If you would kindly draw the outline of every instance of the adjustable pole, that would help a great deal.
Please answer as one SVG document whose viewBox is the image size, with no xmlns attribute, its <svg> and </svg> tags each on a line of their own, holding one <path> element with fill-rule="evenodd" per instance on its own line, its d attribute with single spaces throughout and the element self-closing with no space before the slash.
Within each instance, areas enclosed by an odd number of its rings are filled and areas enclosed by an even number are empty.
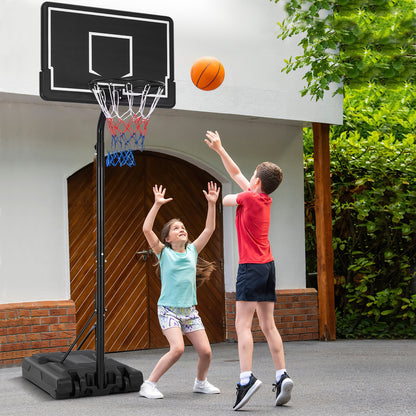
<svg viewBox="0 0 416 416">
<path fill-rule="evenodd" d="M 96 365 L 97 387 L 102 390 L 105 386 L 104 350 L 105 332 L 105 243 L 104 239 L 105 231 L 104 201 L 105 171 L 104 138 L 105 114 L 101 112 L 98 122 L 97 129 L 97 142 L 96 149 L 97 153 L 96 174 L 96 192 L 97 214 L 97 253 L 96 251 L 97 267 L 96 306 L 96 329 L 95 333 L 96 339 Z"/>
</svg>

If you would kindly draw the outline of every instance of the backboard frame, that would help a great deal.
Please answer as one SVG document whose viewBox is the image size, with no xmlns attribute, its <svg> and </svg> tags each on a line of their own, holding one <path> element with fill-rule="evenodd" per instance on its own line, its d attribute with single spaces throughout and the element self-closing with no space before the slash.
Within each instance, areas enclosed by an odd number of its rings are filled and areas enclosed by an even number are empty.
<svg viewBox="0 0 416 416">
<path fill-rule="evenodd" d="M 87 103 L 97 103 L 89 86 L 90 82 L 101 78 L 99 71 L 94 67 L 93 60 L 99 58 L 101 66 L 110 60 L 114 66 L 113 52 L 122 53 L 115 49 L 110 50 L 101 48 L 101 55 L 93 52 L 93 42 L 118 42 L 126 52 L 121 58 L 128 60 L 125 73 L 105 74 L 102 78 L 116 78 L 127 77 L 160 81 L 165 84 L 165 91 L 158 103 L 158 107 L 171 108 L 175 106 L 176 96 L 174 77 L 173 21 L 170 17 L 132 12 L 50 2 L 44 2 L 41 7 L 41 54 L 40 95 L 44 100 L 53 101 Z M 160 44 L 159 50 L 151 42 Z M 76 86 L 74 80 L 80 84 Z"/>
</svg>

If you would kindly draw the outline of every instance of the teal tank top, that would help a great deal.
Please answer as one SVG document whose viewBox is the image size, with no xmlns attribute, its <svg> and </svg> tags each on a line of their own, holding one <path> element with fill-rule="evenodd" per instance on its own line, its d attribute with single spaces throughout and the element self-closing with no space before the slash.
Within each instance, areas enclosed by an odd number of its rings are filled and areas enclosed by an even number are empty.
<svg viewBox="0 0 416 416">
<path fill-rule="evenodd" d="M 161 294 L 158 301 L 158 305 L 170 307 L 190 307 L 197 304 L 196 293 L 196 267 L 198 254 L 194 245 L 192 243 L 188 244 L 184 253 L 179 253 L 166 246 L 158 256 L 160 262 L 161 278 Z"/>
</svg>

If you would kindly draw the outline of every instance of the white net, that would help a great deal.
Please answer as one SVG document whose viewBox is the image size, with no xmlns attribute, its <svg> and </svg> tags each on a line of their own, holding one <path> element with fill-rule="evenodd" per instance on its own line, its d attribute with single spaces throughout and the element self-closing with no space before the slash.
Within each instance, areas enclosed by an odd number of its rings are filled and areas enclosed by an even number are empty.
<svg viewBox="0 0 416 416">
<path fill-rule="evenodd" d="M 92 90 L 99 105 L 106 118 L 107 123 L 111 137 L 111 151 L 107 152 L 106 161 L 107 166 L 125 165 L 130 166 L 135 166 L 133 151 L 138 150 L 143 151 L 144 147 L 144 141 L 150 117 L 157 105 L 164 91 L 163 85 L 152 83 L 142 83 L 140 87 L 134 86 L 132 83 L 108 82 L 101 81 L 94 84 Z"/>
</svg>

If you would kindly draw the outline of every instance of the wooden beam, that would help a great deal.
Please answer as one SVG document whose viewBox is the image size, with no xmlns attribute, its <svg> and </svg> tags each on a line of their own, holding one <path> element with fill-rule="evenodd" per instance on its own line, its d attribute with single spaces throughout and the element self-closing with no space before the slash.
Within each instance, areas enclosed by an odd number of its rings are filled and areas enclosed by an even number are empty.
<svg viewBox="0 0 416 416">
<path fill-rule="evenodd" d="M 329 131 L 330 125 L 319 123 L 313 123 L 314 149 L 315 191 L 315 207 L 316 229 L 317 251 L 317 275 L 318 291 L 319 313 L 319 333 L 320 339 L 328 341 L 336 339 L 334 289 L 333 258 L 332 233 L 331 198 L 330 163 L 329 138 Z"/>
</svg>

